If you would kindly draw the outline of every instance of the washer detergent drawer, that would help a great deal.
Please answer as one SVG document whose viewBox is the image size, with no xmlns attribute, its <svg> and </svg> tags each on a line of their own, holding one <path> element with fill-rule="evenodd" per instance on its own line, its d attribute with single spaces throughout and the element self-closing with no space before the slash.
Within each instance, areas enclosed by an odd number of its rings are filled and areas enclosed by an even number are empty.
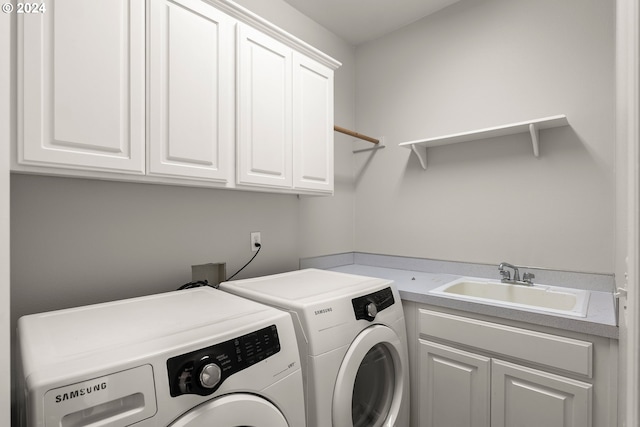
<svg viewBox="0 0 640 427">
<path fill-rule="evenodd" d="M 47 391 L 44 396 L 44 415 L 46 427 L 71 427 L 91 425 L 106 425 L 113 423 L 120 425 L 129 425 L 151 417 L 156 413 L 156 400 L 153 376 L 153 370 L 151 365 L 144 365 L 139 367 L 92 379 Z"/>
</svg>

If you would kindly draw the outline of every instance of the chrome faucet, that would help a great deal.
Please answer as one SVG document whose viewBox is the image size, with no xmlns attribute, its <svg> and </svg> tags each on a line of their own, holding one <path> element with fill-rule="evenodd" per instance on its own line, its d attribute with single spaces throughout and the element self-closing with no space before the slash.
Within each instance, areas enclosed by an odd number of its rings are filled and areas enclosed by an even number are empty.
<svg viewBox="0 0 640 427">
<path fill-rule="evenodd" d="M 503 262 L 499 264 L 498 268 L 500 273 L 502 277 L 502 282 L 506 283 L 511 281 L 511 275 L 509 271 L 504 270 L 505 267 L 513 269 L 514 272 L 513 281 L 519 281 L 520 279 L 519 275 L 519 271 L 517 267 L 511 264 L 504 262 Z"/>
<path fill-rule="evenodd" d="M 529 286 L 533 285 L 532 279 L 536 277 L 534 274 L 527 272 L 524 273 L 521 281 L 518 267 L 508 263 L 503 262 L 498 265 L 499 272 L 502 277 L 501 282 L 504 283 L 515 284 Z M 513 270 L 513 278 L 511 278 L 511 273 L 504 268 L 509 268 Z"/>
</svg>

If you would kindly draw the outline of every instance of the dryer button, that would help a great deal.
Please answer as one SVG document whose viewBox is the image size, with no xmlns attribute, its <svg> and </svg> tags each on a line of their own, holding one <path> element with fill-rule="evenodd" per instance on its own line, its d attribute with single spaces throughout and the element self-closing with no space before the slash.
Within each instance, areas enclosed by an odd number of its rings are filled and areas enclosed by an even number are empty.
<svg viewBox="0 0 640 427">
<path fill-rule="evenodd" d="M 201 386 L 209 389 L 215 387 L 219 382 L 221 378 L 221 370 L 219 366 L 214 363 L 211 363 L 204 366 L 201 371 L 199 377 Z"/>
<path fill-rule="evenodd" d="M 378 312 L 376 304 L 373 302 L 371 302 L 366 305 L 366 312 L 371 321 L 372 320 L 376 317 L 376 316 Z"/>
</svg>

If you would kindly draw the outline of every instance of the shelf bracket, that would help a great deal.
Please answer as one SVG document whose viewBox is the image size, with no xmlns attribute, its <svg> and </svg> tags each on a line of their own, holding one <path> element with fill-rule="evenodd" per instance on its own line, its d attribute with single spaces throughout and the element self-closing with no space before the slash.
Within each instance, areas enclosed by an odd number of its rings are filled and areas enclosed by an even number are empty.
<svg viewBox="0 0 640 427">
<path fill-rule="evenodd" d="M 423 169 L 426 170 L 427 160 L 427 148 L 425 147 L 419 146 L 416 144 L 411 145 L 412 150 L 416 155 Z"/>
<path fill-rule="evenodd" d="M 531 136 L 533 147 L 533 151 L 535 158 L 539 157 L 539 130 L 536 124 L 531 123 L 530 125 L 529 123 L 529 129 Z"/>
</svg>

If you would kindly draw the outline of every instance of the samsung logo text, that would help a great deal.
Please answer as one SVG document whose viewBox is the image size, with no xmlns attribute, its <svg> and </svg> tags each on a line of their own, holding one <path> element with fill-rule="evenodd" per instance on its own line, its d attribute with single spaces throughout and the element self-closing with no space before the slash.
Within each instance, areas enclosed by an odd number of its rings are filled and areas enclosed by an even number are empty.
<svg viewBox="0 0 640 427">
<path fill-rule="evenodd" d="M 76 398 L 90 394 L 94 392 L 98 392 L 107 389 L 107 382 L 102 382 L 102 383 L 87 387 L 80 388 L 66 393 L 60 394 L 55 396 L 55 402 L 58 403 Z"/>
</svg>

